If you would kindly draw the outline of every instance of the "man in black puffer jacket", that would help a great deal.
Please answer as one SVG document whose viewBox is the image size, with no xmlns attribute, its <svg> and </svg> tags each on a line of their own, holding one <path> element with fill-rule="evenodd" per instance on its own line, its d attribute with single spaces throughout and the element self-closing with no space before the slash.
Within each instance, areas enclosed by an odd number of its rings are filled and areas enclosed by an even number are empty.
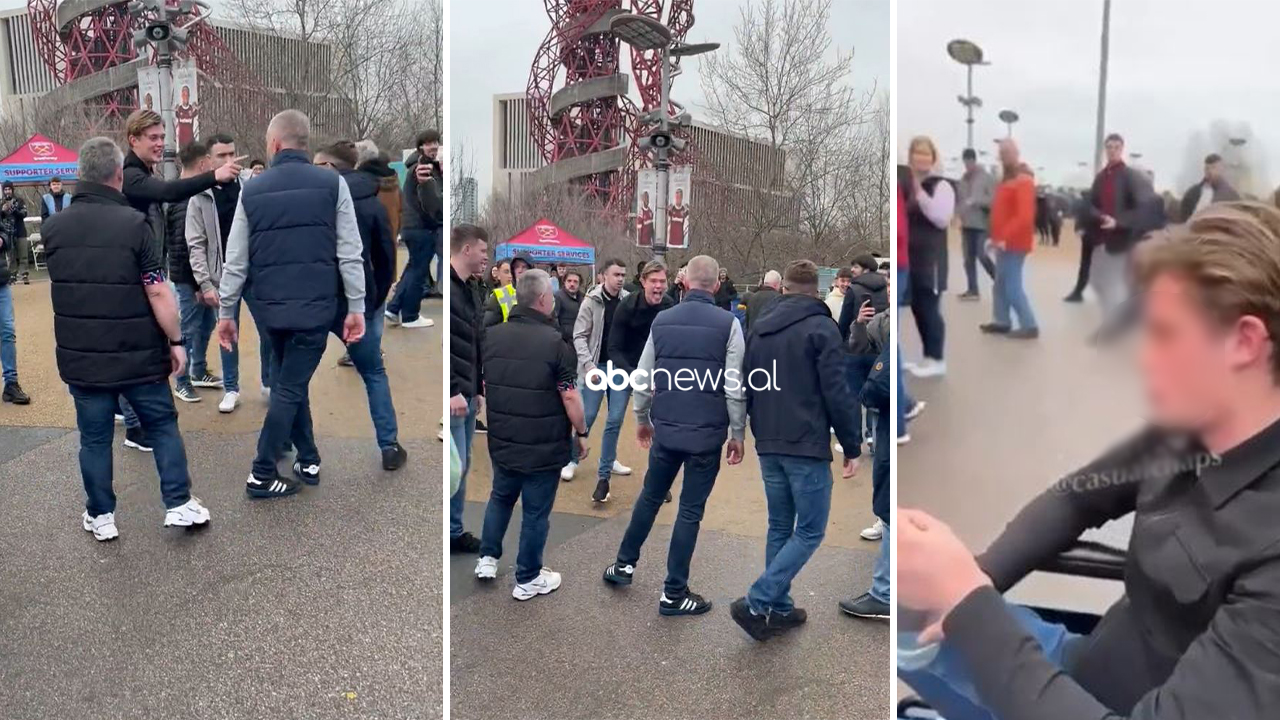
<svg viewBox="0 0 1280 720">
<path fill-rule="evenodd" d="M 482 228 L 469 224 L 460 224 L 451 229 L 450 256 L 450 323 L 449 360 L 450 374 L 449 401 L 450 431 L 461 462 L 461 481 L 450 501 L 450 548 L 452 553 L 476 553 L 479 548 L 479 539 L 464 530 L 463 521 L 466 476 L 469 468 L 477 415 L 483 406 L 484 387 L 482 382 L 484 330 L 481 291 L 476 277 L 483 272 L 487 259 L 488 233 Z"/>
<path fill-rule="evenodd" d="M 359 373 L 367 391 L 371 416 L 384 470 L 394 471 L 402 467 L 407 458 L 407 452 L 398 442 L 398 425 L 389 382 L 382 356 L 381 344 L 384 325 L 383 306 L 391 285 L 394 241 L 385 207 L 378 199 L 379 180 L 371 174 L 355 170 L 358 157 L 354 143 L 345 140 L 316 152 L 314 164 L 331 167 L 343 177 L 350 193 L 362 244 L 366 294 L 365 317 L 367 331 L 361 340 L 350 345 L 345 358 Z M 335 322 L 335 333 L 340 324 Z"/>
<path fill-rule="evenodd" d="M 571 346 L 573 342 L 573 330 L 584 294 L 582 290 L 582 274 L 576 270 L 568 270 L 565 274 L 561 287 L 556 294 L 556 302 L 555 317 L 566 342 Z"/>
</svg>

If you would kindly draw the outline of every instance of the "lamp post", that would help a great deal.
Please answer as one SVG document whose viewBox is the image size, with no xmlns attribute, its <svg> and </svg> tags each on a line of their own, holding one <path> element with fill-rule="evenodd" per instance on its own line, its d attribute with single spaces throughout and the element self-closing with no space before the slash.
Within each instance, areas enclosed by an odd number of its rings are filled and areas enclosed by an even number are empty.
<svg viewBox="0 0 1280 720">
<path fill-rule="evenodd" d="M 1013 138 L 1013 125 L 1020 120 L 1018 113 L 1010 109 L 1000 110 L 998 114 L 999 119 L 1006 124 L 1007 130 L 1007 138 Z"/>
<path fill-rule="evenodd" d="M 671 29 L 656 19 L 645 15 L 625 13 L 614 16 L 610 21 L 610 31 L 621 41 L 643 51 L 661 51 L 660 93 L 660 107 L 642 116 L 641 122 L 656 124 L 656 128 L 638 142 L 642 151 L 653 151 L 657 178 L 652 249 L 656 260 L 662 261 L 667 249 L 667 208 L 669 189 L 670 151 L 684 149 L 687 142 L 672 135 L 672 123 L 683 127 L 691 122 L 690 114 L 682 109 L 679 114 L 672 116 L 670 95 L 672 58 L 691 56 L 713 51 L 719 47 L 719 43 L 704 43 L 690 44 L 674 42 Z"/>
<path fill-rule="evenodd" d="M 967 82 L 966 87 L 966 94 L 958 97 L 959 102 L 966 108 L 967 141 L 966 148 L 973 148 L 973 141 L 974 107 L 982 107 L 982 100 L 973 94 L 973 69 L 975 65 L 990 65 L 984 59 L 982 49 L 971 41 L 960 39 L 950 41 L 947 45 L 947 53 L 952 59 L 966 67 Z"/>
<path fill-rule="evenodd" d="M 213 9 L 205 0 L 180 0 L 172 8 L 166 0 L 131 0 L 127 5 L 128 14 L 141 17 L 149 12 L 153 13 L 146 26 L 133 33 L 133 45 L 140 50 L 150 45 L 154 46 L 159 77 L 159 103 L 165 136 L 165 143 L 162 158 L 162 171 L 166 181 L 178 178 L 176 135 L 172 83 L 173 52 L 186 49 L 191 28 L 208 18 Z M 176 10 L 179 16 L 188 15 L 197 7 L 201 10 L 200 14 L 193 17 L 184 25 L 175 26 L 176 17 L 170 14 Z"/>
<path fill-rule="evenodd" d="M 1104 0 L 1101 39 L 1099 82 L 1095 136 L 1094 175 L 1098 173 L 1101 168 L 1105 131 L 1106 101 L 1106 93 L 1109 57 L 1109 40 L 1111 0 Z"/>
</svg>

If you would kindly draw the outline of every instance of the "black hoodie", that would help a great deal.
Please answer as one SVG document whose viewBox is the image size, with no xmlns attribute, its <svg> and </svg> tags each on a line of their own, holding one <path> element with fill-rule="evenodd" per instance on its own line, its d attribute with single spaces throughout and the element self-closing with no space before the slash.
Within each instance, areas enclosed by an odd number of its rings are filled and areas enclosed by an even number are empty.
<svg viewBox="0 0 1280 720">
<path fill-rule="evenodd" d="M 378 178 L 369 172 L 358 170 L 349 170 L 341 173 L 347 184 L 351 196 L 362 241 L 366 283 L 366 315 L 372 316 L 385 302 L 394 278 L 394 253 L 395 241 L 385 207 L 378 198 L 380 183 Z"/>
<path fill-rule="evenodd" d="M 781 454 L 831 460 L 830 432 L 833 428 L 848 457 L 858 457 L 861 442 L 857 397 L 848 385 L 845 356 L 837 327 L 825 303 L 813 296 L 787 294 L 773 302 L 769 311 L 756 320 L 747 338 L 742 376 L 747 379 L 746 398 L 757 454 Z M 766 389 L 763 379 L 766 375 L 771 379 Z"/>
<path fill-rule="evenodd" d="M 402 229 L 440 229 L 443 224 L 442 178 L 439 172 L 439 164 L 435 166 L 430 180 L 424 183 L 418 183 L 416 169 L 421 160 L 420 153 L 414 152 L 406 162 L 406 176 L 403 188 L 403 208 Z"/>
<path fill-rule="evenodd" d="M 842 338 L 848 341 L 851 327 L 855 321 L 863 302 L 870 301 L 876 313 L 889 310 L 888 282 L 886 277 L 877 272 L 864 272 L 854 278 L 844 296 L 839 323 L 839 330 Z M 878 354 L 877 349 L 850 347 L 850 351 L 856 354 Z"/>
</svg>

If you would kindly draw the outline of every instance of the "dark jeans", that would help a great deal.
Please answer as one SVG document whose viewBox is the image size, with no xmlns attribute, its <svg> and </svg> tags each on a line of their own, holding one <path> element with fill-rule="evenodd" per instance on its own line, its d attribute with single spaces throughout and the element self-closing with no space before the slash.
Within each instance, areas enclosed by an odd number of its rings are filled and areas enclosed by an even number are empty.
<svg viewBox="0 0 1280 720">
<path fill-rule="evenodd" d="M 68 386 L 74 402 L 80 439 L 79 463 L 86 496 L 86 510 L 92 516 L 115 512 L 116 499 L 113 489 L 113 469 L 112 446 L 114 434 L 114 416 L 121 398 L 127 399 L 152 445 L 165 508 L 173 508 L 185 504 L 190 498 L 190 483 L 186 454 L 177 423 L 177 415 L 168 381 L 162 381 L 107 390 Z"/>
<path fill-rule="evenodd" d="M 549 518 L 560 482 L 559 468 L 539 473 L 522 473 L 502 468 L 495 464 L 493 468 L 493 485 L 484 518 L 480 551 L 481 556 L 501 557 L 503 540 L 517 499 L 522 502 L 522 517 L 515 579 L 518 584 L 528 583 L 538 577 L 543 566 L 543 555 L 549 528 Z"/>
<path fill-rule="evenodd" d="M 382 356 L 381 344 L 385 322 L 383 312 L 381 308 L 366 316 L 366 333 L 360 341 L 347 347 L 348 355 L 364 383 L 377 443 L 380 449 L 387 449 L 398 442 L 398 424 L 391 391 Z M 341 340 L 342 332 L 342 322 L 345 316 L 341 316 L 332 331 Z"/>
<path fill-rule="evenodd" d="M 291 442 L 297 450 L 297 460 L 304 465 L 319 464 L 320 458 L 315 442 L 309 403 L 309 384 L 325 350 L 329 332 L 328 328 L 306 331 L 278 331 L 259 328 L 260 332 L 268 332 L 272 353 L 273 383 L 269 406 L 258 441 L 256 458 L 253 464 L 253 475 L 261 480 L 276 477 L 278 457 L 282 448 Z"/>
<path fill-rule="evenodd" d="M 927 270 L 918 272 L 915 267 L 909 268 L 910 297 L 910 306 L 922 343 L 924 357 L 941 361 L 944 356 L 945 324 L 940 311 L 940 292 L 934 285 L 935 273 Z"/>
<path fill-rule="evenodd" d="M 4 238 L 4 251 L 8 259 L 9 273 L 14 274 L 28 271 L 30 264 L 30 242 L 28 237 L 24 236 L 15 239 Z"/>
<path fill-rule="evenodd" d="M 749 590 L 747 597 L 752 608 L 757 614 L 789 613 L 795 608 L 790 592 L 792 581 L 816 551 L 825 535 L 831 504 L 832 480 L 831 463 L 823 459 L 775 454 L 761 454 L 760 460 L 768 511 L 765 569 Z M 882 448 L 878 454 L 888 455 Z"/>
<path fill-rule="evenodd" d="M 398 314 L 403 322 L 411 322 L 418 319 L 425 290 L 428 269 L 439 231 L 419 228 L 402 230 L 402 236 L 409 253 L 409 259 L 396 287 L 396 290 L 386 309 L 393 314 Z"/>
<path fill-rule="evenodd" d="M 869 354 L 859 355 L 846 354 L 846 375 L 848 384 L 853 397 L 858 397 L 876 361 L 878 356 Z M 858 438 L 864 437 L 864 428 L 862 420 L 863 413 L 859 407 L 859 411 L 855 414 L 858 420 Z M 846 449 L 849 453 L 853 449 Z"/>
<path fill-rule="evenodd" d="M 649 453 L 649 461 L 641 493 L 634 506 L 632 516 L 617 555 L 618 563 L 634 565 L 639 561 L 641 548 L 650 532 L 656 517 L 682 466 L 684 470 L 683 485 L 667 558 L 667 575 L 663 592 L 669 600 L 683 598 L 686 593 L 691 562 L 706 502 L 713 488 L 721 463 L 720 448 L 704 454 L 692 454 L 669 450 L 654 442 Z"/>
<path fill-rule="evenodd" d="M 1089 283 L 1092 260 L 1093 250 L 1095 243 L 1081 235 L 1081 253 L 1076 284 L 1070 294 L 1073 295 L 1078 295 L 1082 294 Z"/>
<path fill-rule="evenodd" d="M 964 267 L 967 284 L 967 292 L 973 294 L 979 294 L 977 267 L 980 263 L 990 279 L 995 279 L 995 267 L 993 261 L 986 253 L 984 247 L 987 233 L 984 229 L 968 228 L 962 228 L 962 246 Z"/>
</svg>

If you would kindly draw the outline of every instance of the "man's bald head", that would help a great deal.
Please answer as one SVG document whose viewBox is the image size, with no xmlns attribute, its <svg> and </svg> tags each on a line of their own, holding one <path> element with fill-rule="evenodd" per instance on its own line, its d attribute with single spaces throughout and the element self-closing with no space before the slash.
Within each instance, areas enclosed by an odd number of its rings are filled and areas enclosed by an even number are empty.
<svg viewBox="0 0 1280 720">
<path fill-rule="evenodd" d="M 712 292 L 716 290 L 719 280 L 719 265 L 715 259 L 706 255 L 700 255 L 691 259 L 684 270 L 686 287 L 690 289 L 698 289 Z"/>
<path fill-rule="evenodd" d="M 1012 138 L 1006 138 L 998 142 L 998 150 L 1001 163 L 1005 168 L 1016 168 L 1020 161 L 1020 151 L 1016 141 Z"/>
<path fill-rule="evenodd" d="M 762 285 L 778 290 L 781 286 L 782 278 L 781 274 L 777 271 L 771 270 L 764 275 Z"/>
<path fill-rule="evenodd" d="M 267 128 L 267 145 L 273 154 L 285 149 L 307 150 L 309 146 L 310 122 L 305 114 L 298 110 L 290 109 L 279 113 L 272 118 Z"/>
</svg>

